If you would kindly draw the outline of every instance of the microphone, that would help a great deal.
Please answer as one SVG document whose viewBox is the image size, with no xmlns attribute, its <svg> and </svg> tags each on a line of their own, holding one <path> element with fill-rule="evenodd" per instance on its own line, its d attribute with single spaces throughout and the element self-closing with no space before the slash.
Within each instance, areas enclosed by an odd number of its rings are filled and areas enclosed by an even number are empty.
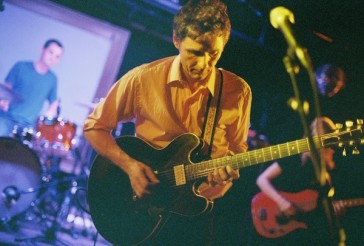
<svg viewBox="0 0 364 246">
<path fill-rule="evenodd" d="M 290 27 L 290 24 L 294 24 L 295 22 L 293 13 L 291 11 L 284 7 L 280 6 L 275 8 L 270 11 L 270 22 L 273 27 L 280 30 L 283 34 L 289 46 L 290 47 L 294 48 L 297 46 L 297 42 Z"/>
<path fill-rule="evenodd" d="M 288 46 L 288 54 L 292 57 L 294 53 L 300 61 L 301 61 L 302 65 L 308 69 L 312 67 L 310 59 L 304 48 L 300 47 L 297 42 L 291 29 L 290 24 L 294 24 L 295 21 L 293 13 L 285 7 L 280 6 L 275 8 L 270 11 L 270 19 L 271 25 L 275 28 L 280 30 L 283 34 L 287 42 Z"/>
</svg>

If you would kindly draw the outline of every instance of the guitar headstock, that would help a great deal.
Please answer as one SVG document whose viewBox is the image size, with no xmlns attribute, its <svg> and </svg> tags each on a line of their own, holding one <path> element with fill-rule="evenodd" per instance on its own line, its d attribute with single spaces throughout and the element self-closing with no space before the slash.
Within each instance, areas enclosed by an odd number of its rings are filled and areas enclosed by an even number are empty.
<svg viewBox="0 0 364 246">
<path fill-rule="evenodd" d="M 353 121 L 347 121 L 346 120 L 345 125 L 341 124 L 336 124 L 336 129 L 334 133 L 335 135 L 337 148 L 338 147 L 343 149 L 343 155 L 346 156 L 347 152 L 347 148 L 353 149 L 352 150 L 352 154 L 355 155 L 361 154 L 358 148 L 359 145 L 363 145 L 364 143 L 363 129 L 363 119 L 357 119 L 356 123 L 355 125 Z"/>
</svg>

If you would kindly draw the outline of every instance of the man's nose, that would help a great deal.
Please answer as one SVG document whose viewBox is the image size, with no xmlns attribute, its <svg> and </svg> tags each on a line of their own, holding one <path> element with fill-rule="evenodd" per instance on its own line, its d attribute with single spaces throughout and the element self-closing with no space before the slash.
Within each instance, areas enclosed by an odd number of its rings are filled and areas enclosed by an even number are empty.
<svg viewBox="0 0 364 246">
<path fill-rule="evenodd" d="M 211 60 L 210 56 L 207 54 L 204 55 L 199 57 L 198 62 L 198 66 L 202 69 L 208 66 Z"/>
</svg>

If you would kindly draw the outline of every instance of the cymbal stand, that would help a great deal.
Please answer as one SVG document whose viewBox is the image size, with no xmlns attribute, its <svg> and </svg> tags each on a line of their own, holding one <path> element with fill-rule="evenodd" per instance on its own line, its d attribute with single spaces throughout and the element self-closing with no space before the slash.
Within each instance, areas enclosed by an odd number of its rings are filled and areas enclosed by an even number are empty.
<svg viewBox="0 0 364 246">
<path fill-rule="evenodd" d="M 18 242 L 28 241 L 49 242 L 59 241 L 56 236 L 57 232 L 64 232 L 75 238 L 79 236 L 91 236 L 93 239 L 97 234 L 90 215 L 84 205 L 81 204 L 79 195 L 82 189 L 82 185 L 86 186 L 87 174 L 87 169 L 85 169 L 85 159 L 80 151 L 82 146 L 79 146 L 71 151 L 73 157 L 72 163 L 73 167 L 80 166 L 81 173 L 76 174 L 76 170 L 71 170 L 71 174 L 62 172 L 59 168 L 62 161 L 68 157 L 58 155 L 52 151 L 42 151 L 37 155 L 41 158 L 42 172 L 42 185 L 40 195 L 36 200 L 32 202 L 30 207 L 25 213 L 25 219 L 29 221 L 38 219 L 44 227 L 41 235 L 30 238 L 17 238 Z M 85 195 L 82 199 L 86 202 Z"/>
<path fill-rule="evenodd" d="M 74 238 L 81 236 L 79 235 L 95 238 L 96 230 L 86 205 L 86 196 L 79 196 L 81 195 L 80 191 L 85 190 L 88 174 L 85 168 L 86 162 L 83 153 L 80 152 L 82 145 L 72 150 L 72 156 L 74 157 L 72 174 L 63 173 L 57 168 L 62 160 L 63 159 L 53 155 L 45 157 L 43 167 L 45 175 L 41 178 L 44 182 L 57 183 L 58 188 L 62 188 L 61 194 L 56 195 L 52 193 L 52 190 L 46 191 L 51 193 L 50 200 L 49 195 L 45 194 L 47 197 L 38 199 L 41 204 L 34 204 L 34 209 L 41 208 L 46 209 L 45 214 L 40 211 L 35 211 L 40 215 L 43 220 L 54 223 L 47 227 L 67 233 Z M 48 201 L 47 202 L 51 208 L 50 210 L 56 211 L 49 214 L 49 210 L 44 206 L 42 200 L 46 200 L 48 195 Z M 76 167 L 78 167 L 81 172 L 76 172 Z M 52 182 L 55 178 L 56 182 Z M 55 202 L 55 206 L 51 204 Z M 82 199 L 83 202 L 79 201 Z"/>
<path fill-rule="evenodd" d="M 17 186 L 13 185 L 9 185 L 9 186 L 4 187 L 2 191 L 3 201 L 9 208 L 16 204 L 22 195 L 30 194 L 39 192 L 42 188 L 40 186 L 38 187 L 33 187 L 23 190 L 19 190 Z M 6 231 L 17 231 L 19 228 L 17 219 L 19 215 L 18 215 L 11 217 L 7 217 L 5 216 L 1 218 L 0 223 L 0 227 L 4 229 L 6 229 Z"/>
<path fill-rule="evenodd" d="M 51 181 L 45 184 L 42 184 L 40 188 L 35 188 L 41 190 L 41 194 L 39 198 L 32 202 L 31 206 L 25 213 L 25 219 L 29 221 L 36 220 L 34 219 L 39 218 L 39 222 L 42 222 L 42 226 L 45 226 L 42 230 L 43 234 L 38 236 L 25 238 L 16 238 L 15 241 L 20 242 L 28 241 L 35 242 L 33 241 L 45 242 L 54 242 L 56 241 L 62 244 L 64 244 L 62 241 L 56 238 L 56 233 L 59 229 L 59 225 L 57 222 L 57 218 L 60 212 L 61 208 L 59 205 L 63 198 L 64 194 L 58 194 L 58 191 L 61 186 L 69 182 L 69 180 L 54 180 L 56 181 Z"/>
<path fill-rule="evenodd" d="M 76 238 L 80 235 L 88 237 L 89 236 L 94 239 L 96 235 L 96 229 L 92 221 L 87 205 L 86 192 L 87 178 L 89 174 L 87 166 L 88 162 L 88 155 L 84 152 L 86 147 L 85 142 L 80 139 L 80 143 L 77 148 L 73 149 L 73 154 L 75 157 L 74 169 L 73 172 L 79 174 L 75 174 L 73 179 L 69 188 L 66 192 L 65 197 L 63 201 L 61 206 L 62 208 L 58 218 L 59 223 L 62 225 L 61 230 L 69 233 L 72 237 Z"/>
<path fill-rule="evenodd" d="M 61 210 L 58 217 L 58 221 L 61 226 L 61 230 L 70 234 L 73 238 L 77 238 L 81 235 L 86 237 L 91 236 L 93 239 L 95 236 L 96 230 L 94 226 L 90 215 L 85 205 L 83 205 L 80 199 L 86 201 L 85 196 L 79 196 L 83 194 L 79 192 L 86 189 L 80 187 L 75 179 L 72 183 L 72 187 L 67 191 L 64 199 L 61 205 Z"/>
<path fill-rule="evenodd" d="M 31 203 L 30 207 L 25 212 L 25 220 L 30 221 L 37 219 L 41 222 L 44 227 L 42 230 L 43 235 L 27 238 L 17 238 L 16 242 L 32 241 L 54 242 L 56 239 L 58 243 L 63 243 L 58 239 L 56 237 L 56 232 L 60 229 L 60 225 L 57 220 L 61 212 L 62 206 L 60 205 L 65 198 L 67 188 L 74 179 L 74 177 L 61 177 L 57 168 L 63 157 L 51 154 L 45 156 L 40 153 L 42 169 L 42 183 L 40 187 L 35 189 L 40 191 L 39 197 Z"/>
<path fill-rule="evenodd" d="M 87 177 L 90 175 L 90 169 L 89 165 L 91 157 L 93 153 L 89 145 L 82 135 L 79 137 L 77 147 L 73 149 L 72 153 L 75 158 L 73 173 L 75 173 L 76 177 L 72 182 L 72 187 L 68 190 L 65 198 L 62 204 L 63 208 L 59 218 L 62 228 L 74 238 L 82 234 L 82 236 L 89 237 L 95 240 L 97 237 L 97 231 L 93 223 L 88 207 L 86 196 Z"/>
</svg>

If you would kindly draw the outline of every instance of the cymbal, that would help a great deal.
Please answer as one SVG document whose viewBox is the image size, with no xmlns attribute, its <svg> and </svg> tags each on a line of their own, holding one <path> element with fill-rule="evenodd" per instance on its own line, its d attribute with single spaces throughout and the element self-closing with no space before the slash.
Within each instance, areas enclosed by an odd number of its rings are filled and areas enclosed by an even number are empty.
<svg viewBox="0 0 364 246">
<path fill-rule="evenodd" d="M 3 84 L 0 83 L 0 100 L 7 100 L 11 102 L 9 103 L 18 103 L 22 101 L 22 99 L 20 95 L 14 91 L 15 90 L 10 89 Z"/>
</svg>

